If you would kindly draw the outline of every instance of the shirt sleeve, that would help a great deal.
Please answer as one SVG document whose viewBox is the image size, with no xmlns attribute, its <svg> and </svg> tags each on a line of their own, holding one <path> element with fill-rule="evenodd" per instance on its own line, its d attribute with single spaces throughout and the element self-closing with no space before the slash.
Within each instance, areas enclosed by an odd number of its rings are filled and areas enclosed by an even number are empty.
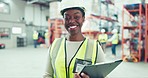
<svg viewBox="0 0 148 78">
<path fill-rule="evenodd" d="M 43 78 L 53 78 L 53 69 L 51 61 L 50 53 L 50 49 L 49 47 L 47 58 L 47 63 L 45 69 L 45 74 L 44 72 Z"/>
<path fill-rule="evenodd" d="M 105 62 L 105 55 L 102 48 L 98 42 L 98 51 L 97 55 L 98 53 L 96 63 Z"/>
</svg>

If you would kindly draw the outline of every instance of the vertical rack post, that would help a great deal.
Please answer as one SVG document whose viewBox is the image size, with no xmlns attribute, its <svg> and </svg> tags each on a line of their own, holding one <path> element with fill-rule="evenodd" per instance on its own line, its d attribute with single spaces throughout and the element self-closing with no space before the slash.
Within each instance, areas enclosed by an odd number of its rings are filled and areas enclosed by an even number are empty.
<svg viewBox="0 0 148 78">
<path fill-rule="evenodd" d="M 124 31 L 124 5 L 122 8 L 122 60 L 124 57 L 124 45 L 123 47 L 124 41 L 124 37 L 123 39 L 124 33 L 123 35 Z"/>
<path fill-rule="evenodd" d="M 145 62 L 148 62 L 148 4 L 146 2 L 145 7 L 146 11 L 145 9 L 146 19 L 146 23 L 145 36 L 145 48 L 144 46 L 145 50 Z"/>
<path fill-rule="evenodd" d="M 142 4 L 139 4 L 139 22 L 138 20 L 139 24 L 138 22 L 139 32 L 138 45 L 142 44 L 141 43 L 141 38 L 142 34 L 141 31 L 142 33 L 141 29 L 142 31 L 141 26 L 142 28 L 141 23 L 142 10 Z M 140 62 L 141 60 L 141 49 L 142 48 L 138 47 L 138 56 Z"/>
</svg>

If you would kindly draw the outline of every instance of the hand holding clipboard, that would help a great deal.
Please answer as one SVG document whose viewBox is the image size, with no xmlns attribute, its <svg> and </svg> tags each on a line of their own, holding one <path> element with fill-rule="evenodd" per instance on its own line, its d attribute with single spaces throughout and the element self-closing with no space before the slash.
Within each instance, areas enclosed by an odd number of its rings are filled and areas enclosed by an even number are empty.
<svg viewBox="0 0 148 78">
<path fill-rule="evenodd" d="M 117 60 L 115 61 L 106 63 L 102 63 L 94 65 L 81 65 L 81 67 L 78 66 L 76 66 L 77 64 L 76 62 L 75 65 L 74 71 L 73 71 L 74 73 L 76 69 L 77 71 L 77 67 L 79 68 L 79 72 L 78 70 L 77 72 L 81 74 L 82 72 L 88 75 L 89 75 L 90 78 L 104 78 L 105 77 L 113 70 L 123 61 L 121 60 Z"/>
</svg>

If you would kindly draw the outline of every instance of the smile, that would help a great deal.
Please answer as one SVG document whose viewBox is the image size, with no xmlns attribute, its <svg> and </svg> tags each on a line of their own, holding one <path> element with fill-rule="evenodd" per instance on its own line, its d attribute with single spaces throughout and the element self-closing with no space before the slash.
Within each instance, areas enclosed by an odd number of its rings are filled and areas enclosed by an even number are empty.
<svg viewBox="0 0 148 78">
<path fill-rule="evenodd" d="M 76 29 L 77 26 L 71 26 L 67 29 L 72 30 Z"/>
</svg>

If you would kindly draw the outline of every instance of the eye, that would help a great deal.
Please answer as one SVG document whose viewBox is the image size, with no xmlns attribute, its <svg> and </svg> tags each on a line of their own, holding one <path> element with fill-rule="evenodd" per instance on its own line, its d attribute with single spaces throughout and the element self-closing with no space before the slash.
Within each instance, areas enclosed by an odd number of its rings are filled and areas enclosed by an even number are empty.
<svg viewBox="0 0 148 78">
<path fill-rule="evenodd" d="M 70 19 L 66 17 L 63 19 L 67 20 Z"/>
<path fill-rule="evenodd" d="M 75 16 L 74 19 L 79 20 L 81 18 L 79 16 Z"/>
<path fill-rule="evenodd" d="M 65 20 L 69 20 L 71 18 L 69 16 L 65 16 L 64 18 Z"/>
</svg>

